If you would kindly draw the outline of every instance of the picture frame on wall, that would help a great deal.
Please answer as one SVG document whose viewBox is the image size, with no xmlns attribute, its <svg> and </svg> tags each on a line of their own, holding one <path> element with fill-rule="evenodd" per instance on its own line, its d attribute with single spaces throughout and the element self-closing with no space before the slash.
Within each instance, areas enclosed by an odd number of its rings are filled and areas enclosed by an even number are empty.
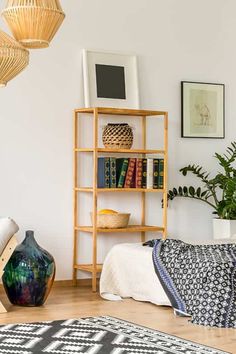
<svg viewBox="0 0 236 354">
<path fill-rule="evenodd" d="M 85 107 L 111 107 L 140 109 L 139 94 L 137 58 L 135 55 L 130 55 L 89 50 L 83 49 L 83 66 Z"/>
<path fill-rule="evenodd" d="M 216 83 L 208 83 L 185 81 L 181 81 L 181 104 L 182 108 L 181 129 L 181 137 L 186 138 L 212 138 L 223 139 L 225 136 L 225 85 Z"/>
</svg>

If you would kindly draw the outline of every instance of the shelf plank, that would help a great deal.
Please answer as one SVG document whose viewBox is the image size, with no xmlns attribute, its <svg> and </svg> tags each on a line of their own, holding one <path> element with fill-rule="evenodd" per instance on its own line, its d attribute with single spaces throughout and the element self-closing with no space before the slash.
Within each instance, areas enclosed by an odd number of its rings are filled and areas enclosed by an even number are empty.
<svg viewBox="0 0 236 354">
<path fill-rule="evenodd" d="M 108 108 L 104 107 L 97 107 L 95 108 L 85 108 L 75 109 L 75 113 L 88 113 L 93 114 L 95 109 L 97 109 L 98 114 L 121 115 L 130 116 L 144 117 L 142 116 L 163 116 L 168 112 L 163 111 L 147 110 L 127 109 Z"/>
<path fill-rule="evenodd" d="M 73 268 L 80 270 L 90 272 L 92 273 L 93 271 L 93 265 L 91 264 L 77 264 L 73 266 L 75 267 Z M 102 266 L 104 265 L 100 264 L 97 264 L 96 267 L 96 273 L 100 273 L 102 270 Z"/>
<path fill-rule="evenodd" d="M 102 148 L 98 148 L 98 152 L 103 153 L 122 153 L 139 154 L 165 154 L 165 151 L 163 150 L 145 149 L 112 149 Z"/>
<path fill-rule="evenodd" d="M 97 151 L 99 153 L 118 153 L 137 154 L 165 154 L 165 151 L 163 150 L 144 149 L 112 149 L 102 148 L 98 148 Z M 91 153 L 95 151 L 95 149 L 91 148 L 76 148 L 75 151 L 78 152 L 89 152 Z"/>
<path fill-rule="evenodd" d="M 75 188 L 75 191 L 78 192 L 93 192 L 93 188 L 87 187 L 81 187 L 79 188 Z"/>
<path fill-rule="evenodd" d="M 91 148 L 75 148 L 74 151 L 77 152 L 94 152 L 95 149 Z"/>
<path fill-rule="evenodd" d="M 164 190 L 162 189 L 153 189 L 135 188 L 98 188 L 97 191 L 100 192 L 130 192 L 128 193 L 137 192 L 141 192 L 148 193 L 152 192 L 157 193 L 164 193 Z"/>
<path fill-rule="evenodd" d="M 97 188 L 97 193 L 101 192 L 105 193 L 110 192 L 124 192 L 135 193 L 139 192 L 150 193 L 150 192 L 157 193 L 164 193 L 164 189 L 151 189 L 133 188 Z M 75 191 L 80 192 L 92 192 L 94 191 L 93 188 L 89 187 L 81 187 L 79 188 L 75 188 Z"/>
<path fill-rule="evenodd" d="M 147 232 L 164 232 L 164 228 L 162 227 L 157 226 L 141 225 L 129 225 L 128 227 L 124 228 L 106 228 L 97 228 L 97 232 L 102 233 L 128 233 Z M 75 229 L 78 231 L 92 233 L 93 231 L 93 227 L 91 226 L 77 226 Z"/>
</svg>

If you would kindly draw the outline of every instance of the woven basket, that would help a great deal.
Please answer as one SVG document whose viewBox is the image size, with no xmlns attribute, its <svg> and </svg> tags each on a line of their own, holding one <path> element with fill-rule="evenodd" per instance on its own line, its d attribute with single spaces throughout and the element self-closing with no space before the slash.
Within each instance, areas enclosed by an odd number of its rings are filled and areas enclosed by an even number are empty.
<svg viewBox="0 0 236 354">
<path fill-rule="evenodd" d="M 4 32 L 0 30 L 0 87 L 6 86 L 7 82 L 14 78 L 17 75 L 28 65 L 29 61 L 29 52 L 14 39 L 12 38 Z"/>
<path fill-rule="evenodd" d="M 2 11 L 2 15 L 9 26 L 15 38 L 24 46 L 31 49 L 48 47 L 50 42 L 56 33 L 64 19 L 65 15 L 61 7 L 59 0 L 8 0 L 6 8 Z"/>
<path fill-rule="evenodd" d="M 116 124 L 108 123 L 104 128 L 102 137 L 103 143 L 106 148 L 113 149 L 129 149 L 132 147 L 133 143 L 133 132 L 132 127 L 125 123 L 120 124 L 120 123 Z"/>
<path fill-rule="evenodd" d="M 130 214 L 128 213 L 119 213 L 115 214 L 97 214 L 97 227 L 102 228 L 126 228 L 129 222 Z M 93 214 L 91 211 L 91 219 L 93 223 Z"/>
</svg>

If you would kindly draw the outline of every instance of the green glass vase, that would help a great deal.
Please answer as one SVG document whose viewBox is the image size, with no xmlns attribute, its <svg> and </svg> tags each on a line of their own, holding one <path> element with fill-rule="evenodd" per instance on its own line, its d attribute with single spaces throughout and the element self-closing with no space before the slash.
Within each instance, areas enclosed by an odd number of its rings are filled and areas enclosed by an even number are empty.
<svg viewBox="0 0 236 354">
<path fill-rule="evenodd" d="M 22 306 L 40 306 L 44 304 L 50 292 L 55 276 L 55 262 L 53 257 L 45 250 L 39 246 L 34 237 L 34 231 L 27 231 L 24 241 L 19 245 L 16 248 L 5 268 L 4 273 L 2 278 L 4 287 L 7 295 L 12 304 Z"/>
</svg>

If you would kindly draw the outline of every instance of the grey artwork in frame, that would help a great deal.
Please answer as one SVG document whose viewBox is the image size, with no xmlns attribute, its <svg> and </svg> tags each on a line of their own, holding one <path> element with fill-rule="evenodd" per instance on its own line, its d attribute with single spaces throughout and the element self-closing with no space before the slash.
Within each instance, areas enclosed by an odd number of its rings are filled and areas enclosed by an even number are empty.
<svg viewBox="0 0 236 354">
<path fill-rule="evenodd" d="M 225 85 L 216 83 L 206 83 L 198 82 L 182 81 L 181 84 L 182 123 L 181 132 L 181 137 L 188 138 L 214 138 L 223 139 L 225 136 Z"/>
</svg>

